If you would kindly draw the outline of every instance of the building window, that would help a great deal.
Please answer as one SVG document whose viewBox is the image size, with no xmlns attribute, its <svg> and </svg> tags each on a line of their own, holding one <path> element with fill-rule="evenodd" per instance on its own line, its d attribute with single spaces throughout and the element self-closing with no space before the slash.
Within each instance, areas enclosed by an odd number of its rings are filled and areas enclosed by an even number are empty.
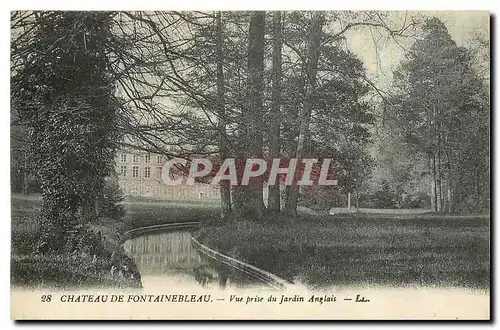
<svg viewBox="0 0 500 330">
<path fill-rule="evenodd" d="M 150 154 L 146 154 L 145 157 L 145 163 L 150 163 Z"/>
<path fill-rule="evenodd" d="M 137 166 L 133 166 L 133 177 L 135 178 L 139 177 L 139 167 Z"/>
<path fill-rule="evenodd" d="M 139 156 L 137 155 L 133 155 L 133 161 L 134 163 L 138 163 L 139 161 Z"/>
<path fill-rule="evenodd" d="M 158 167 L 157 170 L 157 177 L 160 181 L 162 178 L 162 167 Z"/>
<path fill-rule="evenodd" d="M 125 177 L 126 177 L 126 166 L 121 166 L 120 169 L 120 176 Z"/>
<path fill-rule="evenodd" d="M 146 178 L 150 178 L 151 172 L 151 168 L 149 167 L 145 167 L 144 170 L 144 177 Z"/>
<path fill-rule="evenodd" d="M 127 160 L 127 155 L 125 154 L 121 154 L 121 162 L 126 162 Z"/>
<path fill-rule="evenodd" d="M 162 163 L 162 157 L 163 156 L 159 155 L 157 157 L 157 163 L 160 164 Z"/>
</svg>

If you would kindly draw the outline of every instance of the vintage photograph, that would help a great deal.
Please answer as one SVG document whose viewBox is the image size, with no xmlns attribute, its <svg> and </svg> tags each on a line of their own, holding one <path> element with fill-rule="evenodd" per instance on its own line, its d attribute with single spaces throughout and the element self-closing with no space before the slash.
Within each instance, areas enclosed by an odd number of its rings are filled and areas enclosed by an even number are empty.
<svg viewBox="0 0 500 330">
<path fill-rule="evenodd" d="M 11 319 L 188 319 L 467 320 L 490 320 L 490 209 L 491 203 L 490 142 L 490 13 L 483 11 L 23 11 L 10 12 L 10 51 Z"/>
</svg>

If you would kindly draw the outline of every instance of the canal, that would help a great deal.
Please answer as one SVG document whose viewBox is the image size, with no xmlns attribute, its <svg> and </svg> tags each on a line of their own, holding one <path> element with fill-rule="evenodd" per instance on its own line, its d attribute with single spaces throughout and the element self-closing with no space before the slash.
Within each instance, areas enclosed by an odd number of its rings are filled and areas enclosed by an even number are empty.
<svg viewBox="0 0 500 330">
<path fill-rule="evenodd" d="M 226 265 L 201 253 L 193 246 L 189 229 L 168 230 L 146 233 L 129 239 L 124 242 L 123 246 L 128 255 L 132 257 L 138 267 L 141 276 L 144 289 L 177 286 L 190 286 L 195 285 L 200 287 L 213 289 L 238 288 L 256 288 L 260 290 L 274 290 L 264 282 L 242 271 Z"/>
</svg>

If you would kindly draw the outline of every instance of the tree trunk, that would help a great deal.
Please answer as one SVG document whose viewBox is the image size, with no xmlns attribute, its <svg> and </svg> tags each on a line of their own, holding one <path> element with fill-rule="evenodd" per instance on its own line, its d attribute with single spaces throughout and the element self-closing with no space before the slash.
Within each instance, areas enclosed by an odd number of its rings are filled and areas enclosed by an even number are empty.
<svg viewBox="0 0 500 330">
<path fill-rule="evenodd" d="M 442 193 L 441 181 L 438 176 L 436 180 L 435 186 L 436 190 L 436 211 L 439 213 L 443 212 L 442 211 Z M 439 173 L 438 171 L 437 173 Z"/>
<path fill-rule="evenodd" d="M 446 168 L 447 174 L 446 172 L 447 178 L 447 212 L 449 213 L 453 213 L 453 204 L 452 185 L 452 181 L 451 164 L 451 160 L 450 153 L 449 149 L 447 149 L 446 156 L 447 161 Z"/>
<path fill-rule="evenodd" d="M 270 121 L 270 133 L 269 140 L 270 157 L 271 159 L 280 157 L 281 142 L 280 139 L 280 124 L 281 90 L 282 68 L 282 25 L 281 12 L 276 10 L 273 14 L 273 53 L 272 76 L 272 103 Z M 279 179 L 277 179 L 275 183 L 268 186 L 268 209 L 270 212 L 277 213 L 280 211 L 281 199 L 280 201 Z"/>
<path fill-rule="evenodd" d="M 437 206 L 437 197 L 436 176 L 436 163 L 435 154 L 433 153 L 431 157 L 431 169 L 432 173 L 431 194 L 431 204 L 432 212 L 436 212 L 438 211 Z"/>
<path fill-rule="evenodd" d="M 442 212 L 444 212 L 443 193 L 443 182 L 442 177 L 441 158 L 442 160 L 441 151 L 441 135 L 439 131 L 438 133 L 438 142 L 437 163 L 437 189 L 438 195 L 437 202 L 437 211 L 441 213 Z"/>
<path fill-rule="evenodd" d="M 229 154 L 226 131 L 225 97 L 224 88 L 225 83 L 224 78 L 223 63 L 224 59 L 223 50 L 222 15 L 219 10 L 216 14 L 216 22 L 217 34 L 216 39 L 217 67 L 217 88 L 218 124 L 219 152 L 220 164 L 222 164 Z M 232 215 L 231 202 L 231 196 L 230 183 L 224 180 L 220 184 L 221 206 L 221 220 L 226 220 L 230 219 Z"/>
<path fill-rule="evenodd" d="M 317 70 L 320 51 L 321 36 L 322 30 L 325 20 L 324 13 L 320 11 L 315 11 L 311 24 L 308 45 L 308 57 L 306 66 L 307 78 L 307 82 L 306 93 L 303 108 L 300 117 L 300 123 L 298 143 L 295 157 L 297 158 L 297 166 L 300 165 L 303 157 L 305 140 L 308 134 L 312 108 L 314 100 L 314 96 L 317 80 Z M 289 191 L 287 198 L 287 207 L 286 212 L 288 215 L 295 216 L 297 215 L 297 205 L 299 193 L 299 189 L 296 178 L 294 179 Z"/>
<path fill-rule="evenodd" d="M 22 151 L 24 163 L 23 170 L 23 181 L 22 194 L 26 196 L 29 194 L 29 181 L 28 170 L 27 151 L 25 150 Z"/>
<path fill-rule="evenodd" d="M 265 24 L 265 12 L 261 11 L 256 11 L 251 14 L 249 33 L 248 46 L 248 60 L 247 64 L 248 70 L 248 108 L 244 115 L 245 121 L 248 127 L 245 139 L 249 149 L 246 153 L 246 158 L 258 158 L 262 159 L 263 142 L 262 127 L 264 79 L 263 75 L 264 71 L 264 46 Z M 251 180 L 248 187 L 240 187 L 246 199 L 243 212 L 241 212 L 245 218 L 254 217 L 261 220 L 265 208 L 263 198 L 263 182 L 262 175 Z"/>
<path fill-rule="evenodd" d="M 432 210 L 435 214 L 439 211 L 438 200 L 437 182 L 436 163 L 436 151 L 437 129 L 436 124 L 437 112 L 435 104 L 432 108 L 431 129 L 432 134 L 431 135 L 432 152 L 431 156 L 432 176 L 432 183 L 431 200 Z"/>
<path fill-rule="evenodd" d="M 359 213 L 359 191 L 357 188 L 356 193 L 356 213 Z"/>
</svg>

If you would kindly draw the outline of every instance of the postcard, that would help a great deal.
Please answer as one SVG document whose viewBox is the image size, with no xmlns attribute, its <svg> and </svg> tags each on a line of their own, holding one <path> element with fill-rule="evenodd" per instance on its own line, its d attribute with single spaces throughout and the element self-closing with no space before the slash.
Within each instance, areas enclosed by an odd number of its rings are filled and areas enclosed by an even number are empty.
<svg viewBox="0 0 500 330">
<path fill-rule="evenodd" d="M 490 13 L 483 11 L 37 11 L 11 11 L 10 99 L 11 205 L 11 319 L 20 320 L 490 320 Z"/>
</svg>

